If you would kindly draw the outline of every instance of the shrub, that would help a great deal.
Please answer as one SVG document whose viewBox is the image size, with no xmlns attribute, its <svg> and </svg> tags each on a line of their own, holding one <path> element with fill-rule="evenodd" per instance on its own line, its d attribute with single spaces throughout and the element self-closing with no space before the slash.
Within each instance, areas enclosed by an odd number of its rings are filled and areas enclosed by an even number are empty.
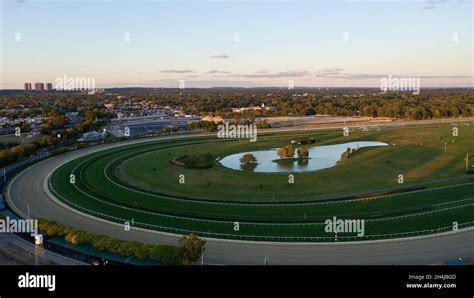
<svg viewBox="0 0 474 298">
<path fill-rule="evenodd" d="M 59 147 L 61 148 L 57 148 L 50 151 L 51 156 L 53 156 L 68 152 L 69 150 L 69 148 L 65 147 Z"/>
<path fill-rule="evenodd" d="M 303 138 L 305 139 L 301 139 L 299 142 L 300 144 L 305 145 L 315 143 L 315 139 L 313 138 Z"/>
<path fill-rule="evenodd" d="M 178 158 L 176 160 L 182 163 L 186 168 L 199 169 L 204 169 L 212 167 L 214 163 L 214 157 L 209 153 L 204 153 L 206 154 L 202 154 L 195 156 L 191 156 L 185 155 Z"/>
<path fill-rule="evenodd" d="M 300 159 L 304 159 L 308 158 L 309 154 L 308 150 L 305 148 L 301 147 L 297 149 L 298 158 Z"/>
<path fill-rule="evenodd" d="M 285 146 L 281 148 L 277 151 L 277 153 L 280 157 L 281 158 L 290 158 L 294 156 L 294 148 L 292 144 Z"/>
<path fill-rule="evenodd" d="M 20 160 L 26 157 L 31 155 L 38 149 L 38 145 L 34 143 L 30 143 L 32 144 L 21 144 L 10 148 L 5 150 L 0 151 L 0 167 L 3 167 Z"/>
<path fill-rule="evenodd" d="M 346 150 L 341 156 L 340 162 L 346 161 L 350 156 L 351 154 L 351 148 L 347 148 Z"/>
</svg>

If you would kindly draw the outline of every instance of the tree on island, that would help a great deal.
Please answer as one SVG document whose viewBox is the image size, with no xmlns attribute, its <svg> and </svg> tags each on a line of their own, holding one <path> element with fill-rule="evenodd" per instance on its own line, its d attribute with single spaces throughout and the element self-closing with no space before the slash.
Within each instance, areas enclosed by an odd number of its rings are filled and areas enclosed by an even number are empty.
<svg viewBox="0 0 474 298">
<path fill-rule="evenodd" d="M 346 161 L 350 156 L 352 154 L 352 150 L 351 148 L 347 148 L 345 152 L 342 153 L 341 158 L 339 161 L 340 162 Z"/>
<path fill-rule="evenodd" d="M 297 154 L 299 159 L 307 159 L 309 155 L 309 153 L 307 149 L 303 147 L 301 147 L 297 149 Z"/>
<path fill-rule="evenodd" d="M 293 145 L 290 144 L 290 145 L 285 146 L 281 148 L 277 151 L 277 153 L 280 157 L 281 158 L 292 158 L 294 155 L 295 151 Z"/>
<path fill-rule="evenodd" d="M 256 157 L 254 155 L 250 154 L 244 154 L 240 159 L 241 166 L 242 165 L 246 165 L 252 163 L 256 163 L 257 161 Z"/>
</svg>

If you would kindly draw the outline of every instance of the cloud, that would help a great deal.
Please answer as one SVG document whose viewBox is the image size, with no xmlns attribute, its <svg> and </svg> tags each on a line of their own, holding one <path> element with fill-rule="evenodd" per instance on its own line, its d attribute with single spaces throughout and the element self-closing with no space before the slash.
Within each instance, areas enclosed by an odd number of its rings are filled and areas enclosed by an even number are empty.
<svg viewBox="0 0 474 298">
<path fill-rule="evenodd" d="M 430 10 L 435 9 L 435 6 L 433 5 L 428 5 L 423 7 L 422 6 L 421 10 Z"/>
<path fill-rule="evenodd" d="M 338 71 L 334 71 L 332 72 L 328 72 L 324 75 L 318 77 L 327 78 L 333 78 L 351 80 L 361 80 L 380 79 L 388 76 L 390 74 L 370 73 L 350 73 L 352 74 L 345 73 L 341 73 Z M 391 76 L 393 77 L 404 77 L 396 74 Z M 343 69 L 338 69 L 341 70 Z"/>
<path fill-rule="evenodd" d="M 447 0 L 427 0 L 426 3 L 427 4 L 420 9 L 423 10 L 431 10 L 435 9 L 437 5 L 445 2 Z"/>
<path fill-rule="evenodd" d="M 394 74 L 382 74 L 378 73 L 374 74 L 370 73 L 354 73 L 350 74 L 344 73 L 341 73 L 328 76 L 319 76 L 326 78 L 333 78 L 351 80 L 368 80 L 375 79 L 379 80 L 379 79 L 388 77 L 390 75 L 394 78 L 409 78 L 432 79 L 471 79 L 474 77 L 471 75 L 414 75 Z"/>
<path fill-rule="evenodd" d="M 228 74 L 232 73 L 230 71 L 218 70 L 213 70 L 206 72 L 209 74 Z"/>
<path fill-rule="evenodd" d="M 180 70 L 173 69 L 160 71 L 163 73 L 173 74 L 186 74 L 188 75 L 184 78 L 193 79 L 206 76 L 210 78 L 236 79 L 240 78 L 247 79 L 275 79 L 282 78 L 291 79 L 310 80 L 315 78 L 320 79 L 330 79 L 352 81 L 369 80 L 379 80 L 387 77 L 390 75 L 395 78 L 417 78 L 429 80 L 458 79 L 473 79 L 473 75 L 414 75 L 387 73 L 346 73 L 343 68 L 335 67 L 330 68 L 326 68 L 315 71 L 301 70 L 291 70 L 275 72 L 271 72 L 264 70 L 247 73 L 234 73 L 230 71 L 213 69 L 205 72 L 198 72 L 186 69 Z M 239 82 L 237 85 L 241 86 L 240 81 L 231 81 L 234 82 Z M 212 81 L 208 81 L 205 83 L 209 83 Z"/>
<path fill-rule="evenodd" d="M 316 77 L 331 77 L 339 75 L 343 69 L 341 68 L 326 68 L 328 69 L 323 69 L 316 72 Z"/>
<path fill-rule="evenodd" d="M 431 75 L 423 75 L 421 76 L 407 76 L 410 77 L 420 78 L 427 79 L 468 79 L 468 78 L 472 79 L 474 77 L 471 75 L 446 75 L 448 76 L 439 75 L 435 76 Z"/>
<path fill-rule="evenodd" d="M 264 87 L 268 86 L 268 84 L 256 82 L 248 80 L 207 80 L 191 79 L 185 81 L 185 88 L 207 88 L 230 87 L 240 87 L 245 88 L 260 87 Z M 144 82 L 142 80 L 141 84 L 156 87 L 175 88 L 179 88 L 179 81 L 175 80 L 165 79 L 160 80 L 152 80 Z"/>
<path fill-rule="evenodd" d="M 306 71 L 282 71 L 284 72 L 270 73 L 259 73 L 243 74 L 239 74 L 235 75 L 236 77 L 251 78 L 284 78 L 286 77 L 291 78 L 302 77 L 310 75 L 310 72 Z"/>
<path fill-rule="evenodd" d="M 210 56 L 210 58 L 214 58 L 223 59 L 229 58 L 231 57 L 225 54 L 218 54 L 216 55 Z"/>
<path fill-rule="evenodd" d="M 355 80 L 374 79 L 379 79 L 383 77 L 387 77 L 389 75 L 385 74 L 377 74 L 359 73 L 356 73 L 352 74 L 342 74 L 336 77 L 341 78 L 342 78 L 350 80 Z"/>
<path fill-rule="evenodd" d="M 341 68 L 326 68 L 328 69 L 323 69 L 316 72 L 315 76 L 319 78 L 333 78 L 342 79 L 353 80 L 374 79 L 380 79 L 380 78 L 388 76 L 388 74 L 382 74 L 360 73 L 354 73 L 350 74 L 341 72 L 344 70 Z"/>
<path fill-rule="evenodd" d="M 195 71 L 189 70 L 181 70 L 172 69 L 168 70 L 163 70 L 159 72 L 166 73 L 176 73 L 180 74 L 187 73 L 192 73 Z"/>
</svg>

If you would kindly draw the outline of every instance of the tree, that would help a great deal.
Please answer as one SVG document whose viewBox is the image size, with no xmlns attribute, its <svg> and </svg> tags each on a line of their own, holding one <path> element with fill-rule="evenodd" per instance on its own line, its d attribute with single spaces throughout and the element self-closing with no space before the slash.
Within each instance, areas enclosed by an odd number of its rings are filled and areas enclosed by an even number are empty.
<svg viewBox="0 0 474 298">
<path fill-rule="evenodd" d="M 29 124 L 27 123 L 29 122 L 23 121 L 22 121 L 20 125 L 20 129 L 23 134 L 23 132 L 27 132 L 31 131 L 31 128 Z"/>
<path fill-rule="evenodd" d="M 343 152 L 343 154 L 341 156 L 340 162 L 345 161 L 349 158 L 352 152 L 351 148 L 347 148 L 345 152 Z"/>
<path fill-rule="evenodd" d="M 280 157 L 281 158 L 289 158 L 294 156 L 294 148 L 292 144 L 285 146 L 281 148 L 277 151 L 277 153 Z"/>
<path fill-rule="evenodd" d="M 309 153 L 307 149 L 303 147 L 301 147 L 297 149 L 298 158 L 301 159 L 307 159 L 309 155 Z"/>
<path fill-rule="evenodd" d="M 240 162 L 242 165 L 246 165 L 250 163 L 256 163 L 257 161 L 256 157 L 254 155 L 250 154 L 245 154 L 240 158 Z"/>
<path fill-rule="evenodd" d="M 183 265 L 192 265 L 198 260 L 202 253 L 205 243 L 205 241 L 197 237 L 196 235 L 191 233 L 182 237 L 179 242 L 180 242 L 180 251 L 181 261 Z"/>
<path fill-rule="evenodd" d="M 162 129 L 163 133 L 170 133 L 171 131 L 171 127 L 169 126 L 164 126 Z"/>
<path fill-rule="evenodd" d="M 305 112 L 305 115 L 314 115 L 316 114 L 316 110 L 314 108 L 310 107 L 311 108 L 307 108 Z"/>
</svg>

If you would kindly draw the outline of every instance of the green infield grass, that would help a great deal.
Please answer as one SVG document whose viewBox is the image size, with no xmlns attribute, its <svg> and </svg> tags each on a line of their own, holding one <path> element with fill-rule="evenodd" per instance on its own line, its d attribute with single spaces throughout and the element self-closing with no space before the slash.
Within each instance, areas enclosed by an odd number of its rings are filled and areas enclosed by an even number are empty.
<svg viewBox="0 0 474 298">
<path fill-rule="evenodd" d="M 138 227 L 180 234 L 191 232 L 207 237 L 246 240 L 277 241 L 337 241 L 382 239 L 422 235 L 452 230 L 454 223 L 461 229 L 474 224 L 474 175 L 466 174 L 464 158 L 467 152 L 474 157 L 474 126 L 459 126 L 459 137 L 452 136 L 452 125 L 439 125 L 361 130 L 353 127 L 349 136 L 342 136 L 342 130 L 288 132 L 258 134 L 258 141 L 219 139 L 215 136 L 165 139 L 117 147 L 73 159 L 57 168 L 50 177 L 50 189 L 55 196 L 80 211 L 120 223 L 128 222 Z M 304 146 L 319 146 L 356 141 L 378 141 L 386 143 L 390 146 L 362 148 L 334 167 L 314 172 L 294 173 L 294 184 L 289 183 L 289 173 L 259 173 L 229 169 L 219 164 L 218 159 L 236 153 L 282 147 L 302 138 L 314 138 L 317 142 Z M 355 233 L 334 234 L 325 232 L 325 220 L 335 217 L 342 219 L 362 219 L 366 222 L 364 236 L 358 238 Z M 217 159 L 214 166 L 204 169 L 192 169 L 170 162 L 183 156 L 197 156 L 208 153 Z M 70 183 L 70 174 L 74 175 L 75 183 Z M 403 184 L 399 184 L 399 175 L 403 175 Z"/>
</svg>

